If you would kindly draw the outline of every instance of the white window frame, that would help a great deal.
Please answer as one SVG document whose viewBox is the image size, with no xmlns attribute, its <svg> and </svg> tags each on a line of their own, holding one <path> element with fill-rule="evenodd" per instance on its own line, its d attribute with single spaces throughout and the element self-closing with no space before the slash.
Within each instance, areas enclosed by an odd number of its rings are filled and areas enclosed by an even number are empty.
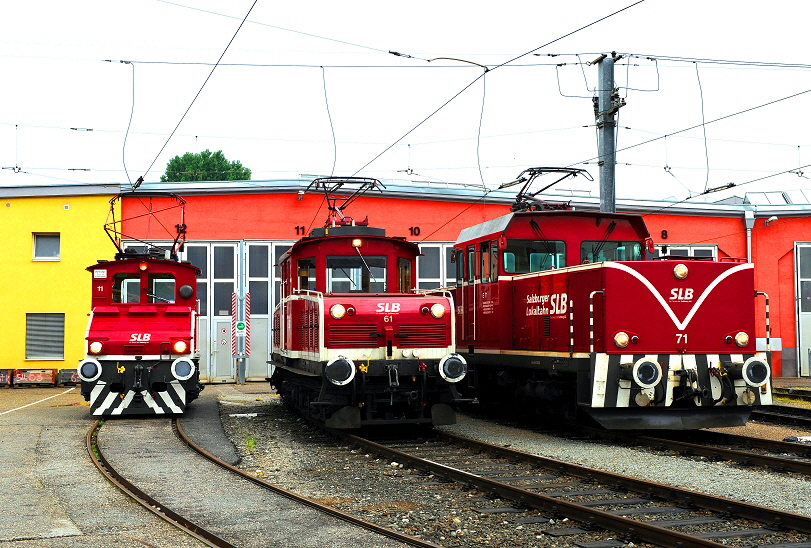
<svg viewBox="0 0 811 548">
<path fill-rule="evenodd" d="M 686 250 L 688 251 L 687 258 L 695 258 L 695 252 L 699 250 L 711 250 L 713 262 L 718 260 L 718 245 L 671 244 L 667 243 L 663 243 L 661 244 L 656 244 L 655 249 L 660 252 L 661 257 L 661 250 L 663 247 L 667 247 L 669 252 L 671 249 Z M 683 256 L 678 255 L 674 256 L 669 253 L 664 257 L 669 257 L 675 260 L 679 258 L 686 258 Z"/>
<path fill-rule="evenodd" d="M 41 233 L 33 233 L 32 244 L 32 261 L 51 262 L 56 262 L 60 261 L 61 251 L 61 240 L 60 233 Z M 55 236 L 57 240 L 57 256 L 41 256 L 37 255 L 37 240 L 41 237 L 53 237 Z"/>
<path fill-rule="evenodd" d="M 421 256 L 417 256 L 417 261 L 414 266 L 417 272 L 417 287 L 420 288 L 421 283 L 428 283 L 439 284 L 438 288 L 448 287 L 449 280 L 455 281 L 456 274 L 455 270 L 448 272 L 446 262 L 447 254 L 449 249 L 453 252 L 453 243 L 449 242 L 427 242 L 418 244 L 421 250 L 427 247 L 439 248 L 439 277 L 420 277 L 419 272 L 421 260 L 423 260 Z"/>
</svg>

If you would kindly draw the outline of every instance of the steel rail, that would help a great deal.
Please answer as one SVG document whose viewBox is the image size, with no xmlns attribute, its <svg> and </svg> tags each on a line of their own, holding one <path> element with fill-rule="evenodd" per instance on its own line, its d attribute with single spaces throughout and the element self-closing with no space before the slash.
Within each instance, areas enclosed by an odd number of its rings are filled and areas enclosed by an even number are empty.
<svg viewBox="0 0 811 548">
<path fill-rule="evenodd" d="M 98 469 L 111 483 L 153 514 L 195 538 L 208 546 L 224 548 L 237 548 L 232 544 L 228 542 L 178 514 L 137 487 L 122 476 L 114 469 L 104 457 L 97 443 L 97 433 L 102 424 L 102 420 L 97 420 L 89 430 L 86 437 L 86 445 L 90 458 Z"/>
<path fill-rule="evenodd" d="M 806 408 L 786 406 L 772 405 L 753 409 L 749 419 L 757 419 L 784 424 L 792 424 L 807 427 L 811 427 L 811 410 Z"/>
<path fill-rule="evenodd" d="M 771 526 L 785 527 L 805 533 L 811 533 L 811 517 L 747 503 L 733 499 L 703 493 L 687 489 L 599 470 L 484 443 L 448 433 L 440 433 L 440 436 L 461 444 L 468 444 L 498 455 L 530 462 L 539 466 L 550 467 L 558 466 L 561 471 L 607 483 L 621 486 L 631 491 L 654 495 L 675 504 L 683 503 L 713 511 L 724 512 Z"/>
<path fill-rule="evenodd" d="M 628 535 L 643 541 L 666 546 L 722 546 L 719 543 L 609 513 L 533 492 L 412 455 L 356 436 L 343 434 L 344 439 L 376 453 L 386 455 L 415 468 L 427 470 L 437 475 L 470 485 L 542 511 L 557 513 L 565 517 L 613 531 L 621 535 Z M 537 466 L 615 486 L 619 486 L 634 492 L 659 498 L 675 505 L 687 505 L 755 521 L 776 528 L 786 528 L 811 534 L 811 518 L 725 498 L 603 471 L 505 448 L 440 431 L 437 436 L 453 443 L 489 453 L 496 456 L 528 462 Z"/>
<path fill-rule="evenodd" d="M 210 461 L 226 469 L 255 484 L 302 504 L 313 508 L 345 521 L 404 543 L 422 548 L 441 548 L 441 546 L 404 533 L 399 532 L 362 519 L 329 506 L 324 505 L 285 489 L 280 486 L 251 475 L 236 467 L 220 459 L 194 442 L 184 431 L 179 418 L 174 418 L 172 422 L 176 435 L 192 449 Z"/>
<path fill-rule="evenodd" d="M 346 440 L 368 450 L 391 457 L 412 467 L 429 471 L 434 474 L 465 484 L 474 486 L 479 489 L 542 511 L 551 512 L 573 520 L 595 526 L 643 541 L 664 546 L 679 547 L 719 547 L 721 544 L 666 529 L 571 502 L 536 493 L 429 460 L 422 459 L 413 455 L 352 435 L 346 435 Z M 447 437 L 455 442 L 488 451 L 499 447 L 443 433 L 439 437 Z M 545 467 L 568 472 L 569 464 L 549 459 Z M 585 469 L 584 476 L 595 477 L 592 470 Z M 518 454 L 510 454 L 511 458 L 516 458 Z"/>
<path fill-rule="evenodd" d="M 811 390 L 801 389 L 794 389 L 780 388 L 772 387 L 773 395 L 785 397 L 792 399 L 799 400 L 807 402 L 811 402 Z"/>
<path fill-rule="evenodd" d="M 732 461 L 737 463 L 771 468 L 777 470 L 795 472 L 811 476 L 811 461 L 805 461 L 782 457 L 756 454 L 751 452 L 733 449 L 722 448 L 706 445 L 711 441 L 697 443 L 617 431 L 609 431 L 585 427 L 581 427 L 580 431 L 589 435 L 612 441 L 621 441 L 658 449 L 671 449 L 687 455 L 705 456 L 711 459 Z M 811 452 L 811 448 L 800 444 L 760 439 L 713 432 L 706 434 L 700 431 L 699 435 L 710 437 L 711 434 L 726 440 L 720 443 L 741 444 L 768 450 L 789 452 L 805 456 Z"/>
</svg>

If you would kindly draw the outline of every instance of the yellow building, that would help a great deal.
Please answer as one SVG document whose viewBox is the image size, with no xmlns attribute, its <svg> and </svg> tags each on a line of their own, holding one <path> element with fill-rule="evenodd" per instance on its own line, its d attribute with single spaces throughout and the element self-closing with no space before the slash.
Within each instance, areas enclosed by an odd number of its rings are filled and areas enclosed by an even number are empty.
<svg viewBox="0 0 811 548">
<path fill-rule="evenodd" d="M 54 187 L 0 187 L 0 233 L 2 237 L 2 258 L 0 262 L 0 307 L 4 312 L 3 328 L 0 332 L 0 369 L 74 369 L 85 354 L 84 342 L 90 305 L 91 280 L 85 268 L 100 259 L 112 259 L 116 250 L 103 229 L 112 196 L 119 192 L 119 185 L 89 185 L 65 186 Z"/>
</svg>

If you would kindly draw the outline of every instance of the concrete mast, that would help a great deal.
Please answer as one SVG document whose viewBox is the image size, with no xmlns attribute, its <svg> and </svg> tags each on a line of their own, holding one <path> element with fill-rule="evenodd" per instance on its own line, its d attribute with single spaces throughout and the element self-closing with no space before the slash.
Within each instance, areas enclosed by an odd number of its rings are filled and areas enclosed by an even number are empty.
<svg viewBox="0 0 811 548">
<path fill-rule="evenodd" d="M 614 63 L 617 58 L 615 52 L 610 55 L 602 55 L 591 64 L 598 64 L 598 96 L 593 98 L 598 138 L 598 162 L 600 174 L 600 212 L 616 213 L 615 196 L 615 169 L 616 163 L 615 140 L 615 114 L 625 103 L 614 86 Z"/>
</svg>

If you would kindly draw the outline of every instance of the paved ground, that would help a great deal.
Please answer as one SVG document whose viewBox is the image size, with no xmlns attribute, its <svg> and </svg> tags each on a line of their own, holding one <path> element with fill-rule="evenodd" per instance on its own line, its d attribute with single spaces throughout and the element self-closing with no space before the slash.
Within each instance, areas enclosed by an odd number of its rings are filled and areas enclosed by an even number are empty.
<svg viewBox="0 0 811 548">
<path fill-rule="evenodd" d="M 172 547 L 189 547 L 202 545 L 132 502 L 104 479 L 90 461 L 85 448 L 86 433 L 94 421 L 90 418 L 89 410 L 76 388 L 31 388 L 0 389 L 0 516 L 0 547 L 83 547 L 88 546 L 118 548 L 123 546 Z"/>
<path fill-rule="evenodd" d="M 75 388 L 62 387 L 50 388 L 25 387 L 21 388 L 0 388 L 0 528 L 0 545 L 8 548 L 37 547 L 70 547 L 87 546 L 119 548 L 123 545 L 155 547 L 200 546 L 197 542 L 182 534 L 125 497 L 102 477 L 89 460 L 85 447 L 85 437 L 93 422 L 86 403 Z M 270 395 L 270 388 L 267 382 L 239 386 L 228 384 L 207 386 L 198 404 L 200 408 L 186 417 L 191 420 L 198 413 L 198 429 L 219 419 L 216 409 L 217 398 L 236 403 Z M 210 447 L 219 447 L 227 461 L 237 458 L 217 427 L 208 433 Z M 774 380 L 775 387 L 811 388 L 811 378 L 780 378 Z M 189 420 L 187 429 L 194 429 L 193 421 Z"/>
</svg>

